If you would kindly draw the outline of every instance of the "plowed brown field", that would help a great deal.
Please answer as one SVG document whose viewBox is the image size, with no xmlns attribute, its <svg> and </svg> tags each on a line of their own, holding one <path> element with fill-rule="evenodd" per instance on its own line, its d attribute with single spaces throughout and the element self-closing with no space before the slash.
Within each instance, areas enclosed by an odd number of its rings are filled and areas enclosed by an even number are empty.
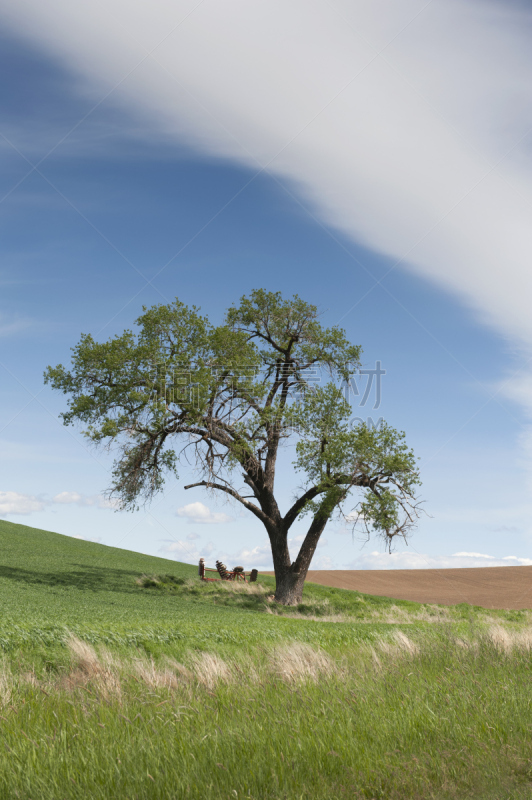
<svg viewBox="0 0 532 800">
<path fill-rule="evenodd" d="M 521 609 L 532 608 L 532 566 L 476 568 L 395 570 L 311 570 L 308 574 L 308 581 L 328 586 L 359 591 L 363 593 L 419 602 L 450 605 L 465 603 L 490 609 Z"/>
</svg>

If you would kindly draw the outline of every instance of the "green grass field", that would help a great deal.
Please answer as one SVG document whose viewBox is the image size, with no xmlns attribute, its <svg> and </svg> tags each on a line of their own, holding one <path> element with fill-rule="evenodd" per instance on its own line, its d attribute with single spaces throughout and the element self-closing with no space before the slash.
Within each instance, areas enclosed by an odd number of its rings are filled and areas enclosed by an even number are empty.
<svg viewBox="0 0 532 800">
<path fill-rule="evenodd" d="M 0 654 L 0 797 L 40 800 L 67 798 L 249 798 L 262 799 L 337 798 L 532 798 L 532 615 L 528 612 L 489 612 L 463 605 L 449 609 L 375 597 L 308 584 L 300 607 L 287 610 L 271 602 L 273 579 L 260 576 L 258 586 L 236 590 L 228 584 L 201 584 L 194 566 L 137 554 L 0 521 Z"/>
</svg>

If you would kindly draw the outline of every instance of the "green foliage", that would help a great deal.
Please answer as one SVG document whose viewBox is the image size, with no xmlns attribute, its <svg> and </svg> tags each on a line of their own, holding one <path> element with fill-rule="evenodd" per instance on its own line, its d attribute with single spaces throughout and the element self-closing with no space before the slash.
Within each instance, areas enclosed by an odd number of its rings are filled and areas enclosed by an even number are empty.
<svg viewBox="0 0 532 800">
<path fill-rule="evenodd" d="M 227 312 L 227 322 L 234 331 L 243 331 L 261 343 L 260 354 L 263 363 L 276 370 L 280 354 L 289 350 L 291 359 L 290 366 L 300 379 L 303 387 L 305 383 L 302 375 L 309 366 L 317 364 L 328 367 L 331 375 L 338 373 L 343 380 L 348 380 L 360 365 L 361 348 L 349 343 L 343 330 L 335 326 L 326 330 L 319 324 L 317 307 L 304 301 L 295 294 L 291 300 L 284 300 L 280 292 L 267 292 L 261 289 L 252 292 L 250 297 L 242 297 L 238 306 L 234 306 Z"/>
<path fill-rule="evenodd" d="M 105 343 L 96 343 L 90 335 L 83 335 L 73 351 L 71 370 L 60 365 L 45 372 L 45 382 L 69 396 L 68 409 L 62 416 L 66 425 L 78 422 L 85 426 L 85 434 L 93 444 L 119 445 L 122 453 L 115 466 L 111 493 L 119 498 L 123 508 L 136 508 L 138 497 L 148 500 L 163 487 L 166 473 L 177 475 L 177 457 L 173 448 L 168 446 L 168 438 L 177 433 L 187 435 L 196 431 L 208 410 L 226 389 L 238 384 L 240 393 L 260 395 L 260 387 L 253 382 L 249 366 L 258 363 L 256 349 L 243 333 L 231 331 L 226 325 L 214 329 L 195 307 L 189 309 L 176 299 L 171 305 L 147 308 L 135 323 L 141 329 L 137 337 L 129 330 Z M 234 453 L 243 445 L 237 435 Z"/>
<path fill-rule="evenodd" d="M 300 513 L 325 514 L 329 516 L 336 510 L 343 514 L 345 502 L 355 481 L 364 490 L 364 499 L 358 503 L 358 515 L 365 527 L 383 535 L 390 545 L 396 534 L 405 536 L 416 519 L 411 506 L 415 499 L 415 488 L 421 484 L 414 454 L 405 443 L 405 434 L 397 431 L 384 422 L 378 429 L 360 422 L 354 429 L 349 425 L 350 407 L 336 386 L 331 383 L 306 395 L 304 401 L 294 413 L 293 418 L 301 436 L 296 445 L 295 468 L 306 475 L 305 489 L 317 485 L 323 489 L 316 501 L 311 496 L 302 507 Z M 367 481 L 360 481 L 360 476 L 367 476 Z"/>
</svg>

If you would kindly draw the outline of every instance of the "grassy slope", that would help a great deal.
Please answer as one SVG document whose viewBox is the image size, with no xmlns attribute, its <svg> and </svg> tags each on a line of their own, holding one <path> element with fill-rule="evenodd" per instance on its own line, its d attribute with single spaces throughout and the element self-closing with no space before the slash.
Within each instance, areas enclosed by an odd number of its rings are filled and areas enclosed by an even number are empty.
<svg viewBox="0 0 532 800">
<path fill-rule="evenodd" d="M 515 628 L 514 641 L 502 632 L 491 638 L 482 632 L 482 612 L 464 608 L 439 610 L 310 584 L 300 613 L 343 615 L 344 622 L 331 622 L 268 614 L 261 595 L 233 595 L 218 585 L 195 582 L 195 567 L 74 539 L 0 521 L 0 646 L 6 652 L 0 674 L 0 797 L 13 798 L 96 798 L 100 799 L 249 798 L 278 800 L 356 798 L 480 799 L 532 798 L 531 636 L 524 632 L 527 615 L 498 615 Z M 135 581 L 142 574 L 164 575 L 168 572 L 187 581 L 174 589 L 144 588 Z M 84 652 L 84 642 L 66 647 L 69 630 L 98 650 Z M 406 631 L 413 642 L 393 639 L 396 631 Z M 404 621 L 399 625 L 379 621 L 389 615 Z M 442 624 L 427 622 L 430 613 Z"/>
<path fill-rule="evenodd" d="M 352 592 L 308 584 L 301 612 L 347 613 L 346 622 L 331 624 L 257 613 L 257 603 L 228 603 L 228 597 L 220 597 L 216 586 L 199 583 L 196 591 L 169 592 L 144 589 L 135 582 L 143 574 L 170 574 L 192 581 L 198 572 L 194 566 L 88 542 L 0 520 L 0 648 L 11 649 L 21 643 L 59 644 L 64 638 L 65 628 L 88 640 L 119 644 L 137 643 L 149 649 L 166 642 L 197 647 L 220 644 L 235 645 L 288 637 L 335 647 L 380 633 L 391 626 L 377 620 L 370 630 L 367 624 L 368 617 L 393 607 L 407 611 L 420 608 L 417 604 L 380 598 L 365 597 Z M 274 584 L 272 578 L 266 577 L 260 579 L 272 591 Z"/>
<path fill-rule="evenodd" d="M 147 571 L 170 571 L 180 577 L 188 578 L 196 574 L 196 567 L 80 540 L 0 520 L 0 599 L 4 615 L 37 623 L 54 620 L 66 624 L 122 624 L 130 626 L 162 619 L 172 613 L 171 603 L 162 599 L 154 605 L 144 593 L 136 591 L 135 578 Z"/>
<path fill-rule="evenodd" d="M 120 646 L 137 645 L 154 655 L 170 650 L 193 648 L 252 647 L 258 643 L 283 639 L 298 640 L 335 650 L 390 633 L 400 625 L 406 630 L 432 625 L 433 620 L 448 621 L 463 630 L 482 619 L 483 611 L 464 605 L 452 608 L 427 606 L 307 583 L 302 605 L 292 611 L 266 603 L 264 599 L 274 588 L 273 577 L 259 576 L 264 592 L 262 596 L 236 596 L 224 591 L 225 585 L 200 583 L 195 566 L 89 542 L 0 520 L 0 650 L 11 651 L 32 645 L 44 651 L 51 646 L 62 646 L 67 630 L 88 641 Z M 142 588 L 137 582 L 141 575 L 163 575 L 168 573 L 186 580 L 188 585 L 173 592 Z M 527 618 L 527 612 L 489 612 L 505 621 L 518 622 Z"/>
</svg>

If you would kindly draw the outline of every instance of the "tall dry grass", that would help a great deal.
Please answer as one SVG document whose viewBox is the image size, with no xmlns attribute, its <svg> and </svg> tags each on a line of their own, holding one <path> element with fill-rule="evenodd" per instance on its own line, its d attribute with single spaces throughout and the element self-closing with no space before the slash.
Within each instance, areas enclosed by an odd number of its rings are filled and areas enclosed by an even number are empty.
<svg viewBox="0 0 532 800">
<path fill-rule="evenodd" d="M 441 798 L 446 800 L 520 798 L 521 786 L 530 788 L 532 756 L 530 694 L 532 630 L 493 626 L 461 640 L 452 632 L 435 634 L 433 626 L 407 635 L 401 630 L 355 648 L 331 652 L 305 642 L 263 645 L 243 653 L 189 650 L 176 659 L 121 652 L 120 656 L 71 636 L 68 642 L 69 666 L 64 676 L 55 670 L 19 676 L 14 663 L 5 662 L 0 674 L 1 725 L 5 749 L 0 748 L 0 797 L 47 800 L 62 798 L 174 800 L 178 797 L 206 800 L 226 800 L 231 797 L 265 800 L 311 797 L 315 800 L 392 800 Z"/>
<path fill-rule="evenodd" d="M 495 624 L 489 628 L 487 636 L 494 646 L 500 651 L 509 654 L 514 650 L 523 651 L 529 653 L 532 649 L 532 628 L 528 628 L 523 630 L 509 630 L 505 627 L 499 624 Z"/>
<path fill-rule="evenodd" d="M 8 705 L 18 682 L 29 684 L 48 690 L 73 690 L 90 686 L 103 697 L 119 699 L 125 686 L 133 680 L 153 689 L 176 691 L 181 688 L 199 686 L 211 691 L 220 685 L 255 685 L 265 681 L 280 681 L 288 685 L 307 682 L 314 683 L 330 679 L 346 679 L 353 665 L 360 665 L 365 661 L 380 671 L 405 660 L 420 661 L 442 648 L 441 644 L 427 633 L 413 637 L 398 629 L 375 640 L 372 644 L 362 643 L 356 650 L 332 655 L 319 647 L 298 641 L 258 648 L 255 654 L 248 652 L 223 656 L 218 653 L 205 651 L 188 651 L 178 660 L 165 656 L 159 659 L 138 654 L 128 658 L 114 654 L 104 647 L 96 647 L 74 636 L 69 637 L 66 643 L 70 657 L 70 668 L 56 677 L 51 674 L 43 677 L 30 670 L 15 676 L 6 659 L 0 666 L 0 706 Z M 517 629 L 495 624 L 471 637 L 449 635 L 445 647 L 452 647 L 454 652 L 491 652 L 493 657 L 532 653 L 532 628 Z"/>
<path fill-rule="evenodd" d="M 121 677 L 122 669 L 122 663 L 105 648 L 101 647 L 98 654 L 92 646 L 76 637 L 71 636 L 66 643 L 70 653 L 72 666 L 70 671 L 61 679 L 67 688 L 74 688 L 87 685 L 90 681 L 106 700 L 112 697 L 120 698 L 122 687 Z"/>
<path fill-rule="evenodd" d="M 13 691 L 13 676 L 9 666 L 5 661 L 0 663 L 0 709 L 8 705 L 11 699 Z"/>
<path fill-rule="evenodd" d="M 330 656 L 322 650 L 305 643 L 294 642 L 294 643 L 273 649 L 269 656 L 267 667 L 271 674 L 289 683 L 310 681 L 316 682 L 325 677 L 329 677 L 338 673 L 338 666 Z"/>
<path fill-rule="evenodd" d="M 194 684 L 202 686 L 211 691 L 219 684 L 235 684 L 243 681 L 253 684 L 265 679 L 279 679 L 287 683 L 315 681 L 339 674 L 339 666 L 333 658 L 320 648 L 304 643 L 294 642 L 267 649 L 261 648 L 261 659 L 254 659 L 248 654 L 223 658 L 216 653 L 191 651 L 184 655 L 183 663 L 167 657 L 157 662 L 149 657 L 120 658 L 112 654 L 104 647 L 97 648 L 73 636 L 66 641 L 70 656 L 70 670 L 56 682 L 56 688 L 75 689 L 91 684 L 105 697 L 120 697 L 122 684 L 133 678 L 152 688 L 173 690 Z M 5 675 L 6 694 L 9 690 L 12 680 L 6 670 Z M 38 683 L 37 677 L 32 674 L 31 679 Z"/>
</svg>

